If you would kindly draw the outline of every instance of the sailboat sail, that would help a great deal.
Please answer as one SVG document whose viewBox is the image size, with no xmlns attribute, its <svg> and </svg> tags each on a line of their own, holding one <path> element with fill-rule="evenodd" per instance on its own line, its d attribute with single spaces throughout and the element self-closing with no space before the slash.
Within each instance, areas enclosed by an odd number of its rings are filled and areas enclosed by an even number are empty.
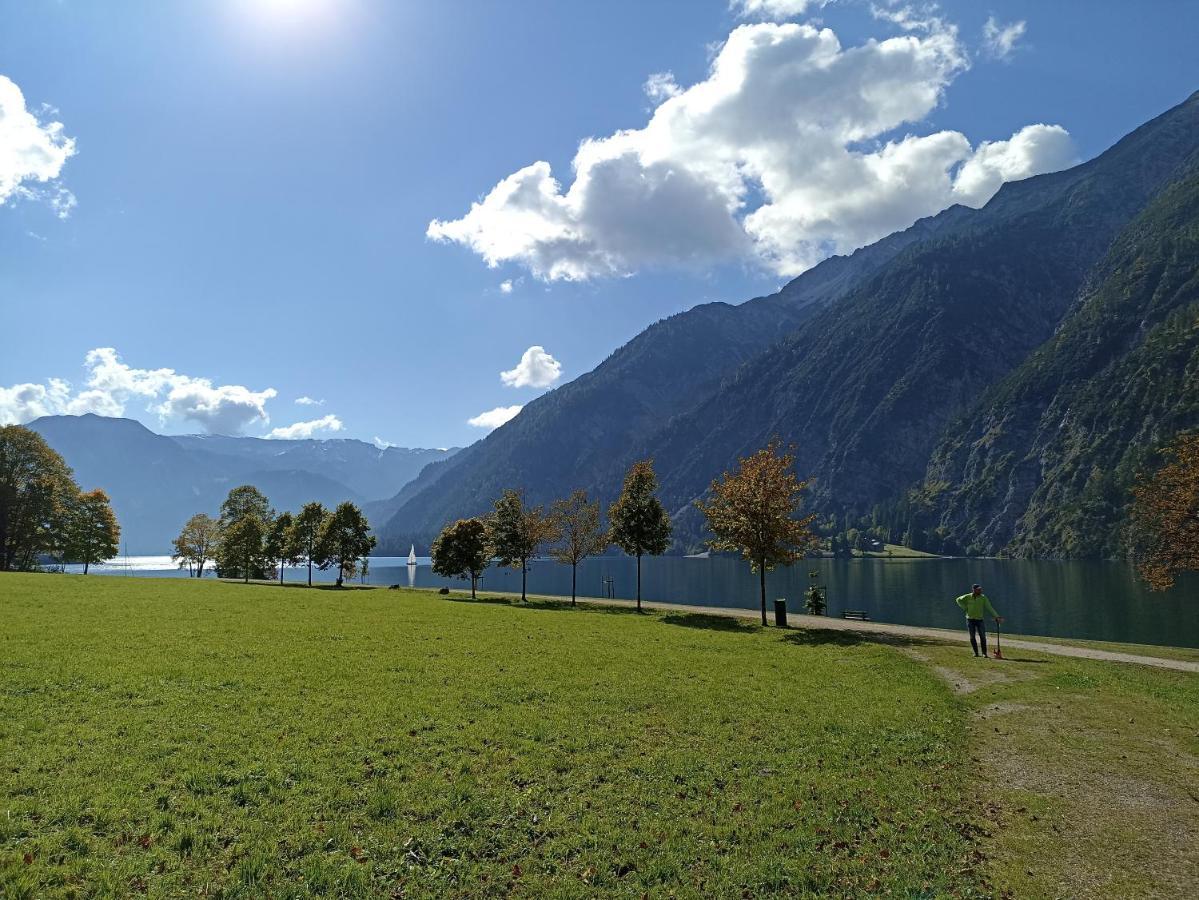
<svg viewBox="0 0 1199 900">
<path fill-rule="evenodd" d="M 414 544 L 410 546 L 410 552 L 407 561 L 408 565 L 416 565 L 417 560 L 415 552 Z"/>
</svg>

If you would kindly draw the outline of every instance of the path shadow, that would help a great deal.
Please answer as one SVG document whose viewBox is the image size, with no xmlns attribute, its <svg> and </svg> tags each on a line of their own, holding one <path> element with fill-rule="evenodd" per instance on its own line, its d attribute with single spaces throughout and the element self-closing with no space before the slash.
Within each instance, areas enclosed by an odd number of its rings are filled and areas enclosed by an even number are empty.
<svg viewBox="0 0 1199 900">
<path fill-rule="evenodd" d="M 698 613 L 674 613 L 662 616 L 661 621 L 667 624 L 685 627 L 728 632 L 735 632 L 746 633 L 760 630 L 760 626 L 745 620 L 733 617 Z"/>
</svg>

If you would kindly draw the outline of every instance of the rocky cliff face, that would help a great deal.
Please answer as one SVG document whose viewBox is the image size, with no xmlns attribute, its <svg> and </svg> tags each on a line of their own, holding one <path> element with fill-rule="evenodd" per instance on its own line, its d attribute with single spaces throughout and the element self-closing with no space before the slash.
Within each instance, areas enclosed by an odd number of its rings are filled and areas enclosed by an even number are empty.
<svg viewBox="0 0 1199 900">
<path fill-rule="evenodd" d="M 932 518 L 968 552 L 1045 556 L 1114 556 L 1123 553 L 1127 498 L 1136 473 L 1153 461 L 1153 452 L 1181 431 L 1199 427 L 1199 174 L 1193 166 L 1123 230 L 1081 298 L 1055 335 L 991 392 L 935 451 L 923 487 Z"/>
</svg>

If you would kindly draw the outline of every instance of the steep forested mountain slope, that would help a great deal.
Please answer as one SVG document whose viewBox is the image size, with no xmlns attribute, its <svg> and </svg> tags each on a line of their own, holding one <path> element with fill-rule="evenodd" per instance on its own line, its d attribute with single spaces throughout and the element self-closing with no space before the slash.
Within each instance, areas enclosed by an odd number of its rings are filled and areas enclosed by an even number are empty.
<svg viewBox="0 0 1199 900">
<path fill-rule="evenodd" d="M 916 528 L 938 526 L 968 552 L 1050 556 L 1115 556 L 1124 550 L 1122 533 L 1131 483 L 1156 449 L 1184 430 L 1199 427 L 1199 170 L 1195 168 L 1163 193 L 1125 229 L 1098 270 L 1093 285 L 1056 335 L 981 401 L 976 410 L 954 429 L 935 452 L 921 494 L 925 512 Z"/>
<path fill-rule="evenodd" d="M 804 323 L 784 343 L 745 366 L 716 395 L 645 443 L 641 450 L 661 461 L 665 497 L 673 508 L 681 509 L 730 461 L 777 435 L 796 444 L 798 471 L 815 479 L 812 498 L 820 510 L 864 514 L 920 479 L 943 428 L 1052 335 L 1090 270 L 1116 235 L 1199 146 L 1199 96 L 1134 132 L 1100 157 L 1068 171 L 1005 185 L 992 201 L 950 232 L 909 248 L 855 290 Z"/>
<path fill-rule="evenodd" d="M 699 524 L 689 506 L 715 475 L 774 436 L 796 444 L 799 472 L 816 480 L 811 499 L 822 512 L 856 516 L 891 503 L 921 480 L 946 428 L 1053 335 L 1114 239 L 1162 188 L 1176 178 L 1199 144 L 1199 94 L 1189 100 L 1139 129 L 1094 160 L 1069 170 L 1005 185 L 982 210 L 955 208 L 887 241 L 876 265 L 854 268 L 845 260 L 828 260 L 770 298 L 707 314 L 702 307 L 651 328 L 591 374 L 535 402 L 513 421 L 464 453 L 437 483 L 414 491 L 386 527 L 388 534 L 427 537 L 455 516 L 480 512 L 502 487 L 523 486 L 538 503 L 581 485 L 610 500 L 629 460 L 653 456 L 683 544 L 699 539 Z M 750 316 L 802 290 L 806 292 L 796 321 Z"/>
<path fill-rule="evenodd" d="M 956 206 L 849 256 L 830 259 L 787 284 L 777 294 L 735 306 L 722 303 L 704 304 L 655 324 L 621 348 L 590 373 L 528 404 L 515 419 L 444 463 L 433 464 L 391 501 L 371 505 L 372 516 L 397 513 L 381 532 L 382 548 L 405 553 L 410 542 L 426 545 L 447 520 L 483 512 L 504 486 L 523 485 L 534 502 L 546 502 L 578 486 L 599 486 L 602 473 L 623 462 L 641 436 L 709 396 L 729 374 L 822 307 L 840 297 L 903 250 L 951 225 L 965 210 Z"/>
</svg>

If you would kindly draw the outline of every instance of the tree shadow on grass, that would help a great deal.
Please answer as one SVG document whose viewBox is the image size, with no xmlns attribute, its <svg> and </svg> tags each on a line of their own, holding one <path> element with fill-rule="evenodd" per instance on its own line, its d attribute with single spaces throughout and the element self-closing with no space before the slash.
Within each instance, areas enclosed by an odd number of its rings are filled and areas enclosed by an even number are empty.
<svg viewBox="0 0 1199 900">
<path fill-rule="evenodd" d="M 783 640 L 797 646 L 832 646 L 851 647 L 872 644 L 877 644 L 906 649 L 913 649 L 919 647 L 945 647 L 945 641 L 913 636 L 881 632 L 831 628 L 827 629 L 815 628 L 809 629 L 797 628 L 788 631 Z"/>
<path fill-rule="evenodd" d="M 443 598 L 451 602 L 469 604 L 486 604 L 511 606 L 519 603 L 518 600 L 514 602 L 510 598 L 502 597 L 496 597 L 478 596 L 474 598 L 467 596 L 448 594 Z"/>
<path fill-rule="evenodd" d="M 685 627 L 728 632 L 746 633 L 760 631 L 760 626 L 747 620 L 735 617 L 696 613 L 673 613 L 662 616 L 661 621 L 667 624 Z"/>
<path fill-rule="evenodd" d="M 604 614 L 635 615 L 646 615 L 649 611 L 640 612 L 634 607 L 630 606 L 601 604 L 590 602 L 580 603 L 573 607 L 569 600 L 555 600 L 538 598 L 522 603 L 518 600 L 514 601 L 514 606 L 524 609 L 542 611 L 566 611 L 591 612 Z"/>
<path fill-rule="evenodd" d="M 794 629 L 787 632 L 783 638 L 784 642 L 798 646 L 836 646 L 849 647 L 878 641 L 871 641 L 872 635 L 853 631 L 814 629 Z"/>
</svg>

